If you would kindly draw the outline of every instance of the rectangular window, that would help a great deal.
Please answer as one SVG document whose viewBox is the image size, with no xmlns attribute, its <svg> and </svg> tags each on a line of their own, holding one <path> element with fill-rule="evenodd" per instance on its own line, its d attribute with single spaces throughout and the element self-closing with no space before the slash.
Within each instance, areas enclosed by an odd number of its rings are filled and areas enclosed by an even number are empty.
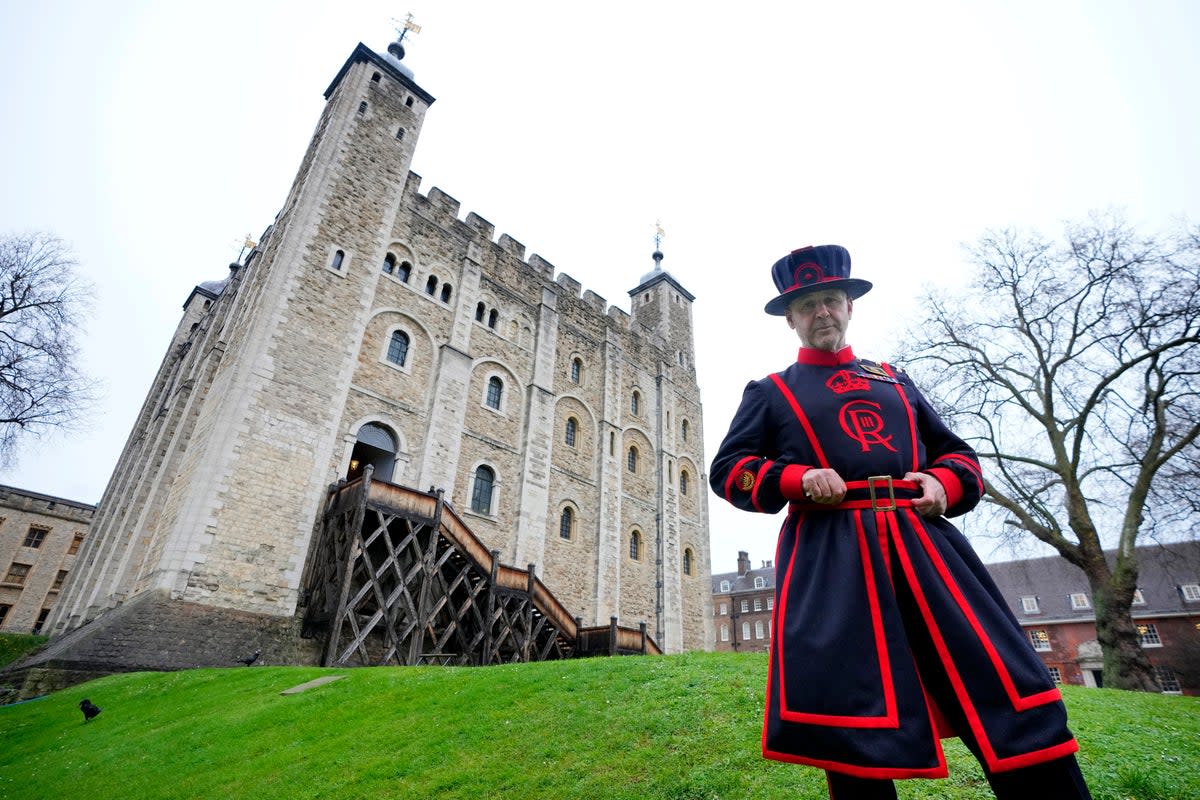
<svg viewBox="0 0 1200 800">
<path fill-rule="evenodd" d="M 766 601 L 767 605 L 767 610 L 769 611 L 773 610 L 773 597 L 768 597 Z"/>
<path fill-rule="evenodd" d="M 2 628 L 5 622 L 7 615 L 11 609 L 11 605 L 5 604 L 0 604 L 0 628 Z"/>
<path fill-rule="evenodd" d="M 1030 640 L 1033 646 L 1034 650 L 1041 652 L 1046 652 L 1052 650 L 1047 630 L 1038 629 L 1029 631 Z"/>
<path fill-rule="evenodd" d="M 50 608 L 42 608 L 31 632 L 36 635 L 41 633 L 50 612 Z"/>
<path fill-rule="evenodd" d="M 1036 614 L 1040 612 L 1037 596 L 1025 596 L 1021 598 L 1021 605 L 1022 609 L 1025 614 Z"/>
<path fill-rule="evenodd" d="M 1073 610 L 1081 610 L 1090 608 L 1090 604 L 1089 599 L 1086 593 L 1072 593 L 1070 596 L 1070 602 Z"/>
<path fill-rule="evenodd" d="M 36 527 L 31 526 L 24 540 L 23 546 L 30 548 L 40 548 L 49 530 L 44 528 Z"/>
<path fill-rule="evenodd" d="M 754 612 L 761 612 L 763 609 L 763 603 L 761 598 L 755 598 L 753 601 Z"/>
<path fill-rule="evenodd" d="M 757 621 L 755 624 L 755 638 L 760 640 L 764 638 L 764 626 L 762 621 Z"/>
<path fill-rule="evenodd" d="M 727 603 L 723 602 L 719 604 L 719 615 L 725 615 L 728 613 L 727 608 Z"/>
<path fill-rule="evenodd" d="M 24 585 L 27 576 L 31 568 L 30 565 L 13 562 L 10 566 L 9 570 L 4 579 L 4 583 L 16 585 Z"/>
<path fill-rule="evenodd" d="M 52 591 L 57 591 L 62 587 L 68 574 L 68 570 L 59 570 L 53 583 L 50 589 Z"/>
<path fill-rule="evenodd" d="M 1159 665 L 1154 666 L 1155 676 L 1160 687 L 1164 693 L 1171 693 L 1178 694 L 1182 693 L 1181 686 L 1173 670 L 1169 666 Z"/>
<path fill-rule="evenodd" d="M 73 555 L 77 554 L 84 539 L 84 535 L 81 533 L 76 533 L 73 538 L 72 542 L 67 552 L 67 555 Z"/>
<path fill-rule="evenodd" d="M 729 626 L 724 624 L 720 626 L 720 636 L 722 642 L 729 642 Z"/>
<path fill-rule="evenodd" d="M 1138 623 L 1136 627 L 1138 632 L 1140 645 L 1144 647 L 1161 647 L 1162 643 L 1156 627 L 1153 623 Z"/>
<path fill-rule="evenodd" d="M 743 599 L 740 603 L 740 608 L 741 612 L 745 613 L 749 612 L 749 600 Z"/>
<path fill-rule="evenodd" d="M 1184 600 L 1188 602 L 1200 602 L 1200 584 L 1186 584 L 1179 587 Z"/>
<path fill-rule="evenodd" d="M 750 641 L 750 622 L 744 622 L 742 626 L 742 641 Z"/>
<path fill-rule="evenodd" d="M 1062 679 L 1060 669 L 1057 667 L 1049 667 L 1048 669 L 1050 676 L 1052 680 L 1055 684 L 1062 684 Z"/>
</svg>

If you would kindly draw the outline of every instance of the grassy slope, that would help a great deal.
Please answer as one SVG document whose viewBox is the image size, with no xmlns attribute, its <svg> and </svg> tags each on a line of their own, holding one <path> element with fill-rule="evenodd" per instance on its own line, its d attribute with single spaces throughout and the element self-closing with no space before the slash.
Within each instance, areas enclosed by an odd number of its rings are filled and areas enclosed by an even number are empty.
<svg viewBox="0 0 1200 800">
<path fill-rule="evenodd" d="M 642 798 L 679 800 L 705 798 L 825 798 L 823 777 L 815 770 L 763 761 L 757 751 L 766 660 L 758 655 L 690 654 L 670 657 L 601 659 L 481 668 L 387 668 L 333 671 L 316 668 L 264 667 L 111 676 L 34 702 L 0 708 L 0 798 L 253 798 Z M 1200 797 L 1200 698 L 1163 697 L 1102 690 L 1066 689 L 1073 726 L 1083 746 L 1082 764 L 1097 800 L 1177 800 Z M 951 779 L 901 783 L 901 798 L 990 798 L 977 766 L 958 742 L 948 742 Z M 343 674 L 346 678 L 302 694 L 281 697 L 282 690 L 324 674 Z M 87 696 L 104 712 L 86 726 L 76 705 Z"/>
</svg>

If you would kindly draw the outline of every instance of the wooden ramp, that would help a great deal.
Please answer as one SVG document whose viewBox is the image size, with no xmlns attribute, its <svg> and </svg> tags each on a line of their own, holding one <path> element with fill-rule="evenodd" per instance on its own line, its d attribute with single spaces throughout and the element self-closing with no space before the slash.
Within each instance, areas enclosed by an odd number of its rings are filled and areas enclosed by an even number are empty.
<svg viewBox="0 0 1200 800">
<path fill-rule="evenodd" d="M 618 626 L 614 617 L 609 625 L 584 629 L 536 576 L 533 564 L 524 570 L 499 563 L 499 551 L 489 551 L 443 498 L 441 490 L 428 493 L 372 479 L 369 466 L 362 478 L 330 488 L 323 525 L 308 577 L 304 636 L 325 638 L 323 666 L 416 665 L 420 664 L 473 665 L 535 661 L 597 655 L 662 653 L 643 625 L 636 630 Z"/>
</svg>

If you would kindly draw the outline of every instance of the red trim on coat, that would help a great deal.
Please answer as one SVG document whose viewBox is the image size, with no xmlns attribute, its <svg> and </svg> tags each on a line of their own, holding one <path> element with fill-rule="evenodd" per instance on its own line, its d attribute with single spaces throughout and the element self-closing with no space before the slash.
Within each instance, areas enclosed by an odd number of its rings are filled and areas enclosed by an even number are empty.
<svg viewBox="0 0 1200 800">
<path fill-rule="evenodd" d="M 933 467 L 924 471 L 924 472 L 934 477 L 944 488 L 947 500 L 947 509 L 952 508 L 960 502 L 964 495 L 964 490 L 956 474 L 950 469 L 943 467 Z"/>
<path fill-rule="evenodd" d="M 763 483 L 763 479 L 767 471 L 774 465 L 774 461 L 770 460 L 764 459 L 755 478 L 755 483 L 750 496 L 752 504 L 756 511 L 765 513 L 758 500 L 758 492 Z"/>
<path fill-rule="evenodd" d="M 998 757 L 987 736 L 985 728 L 959 673 L 917 578 L 908 552 L 901 538 L 895 540 L 897 553 L 909 585 L 942 663 L 988 768 L 994 772 L 1003 772 L 1055 759 L 1076 751 L 1079 747 L 1074 739 L 1043 749 L 1004 758 Z M 998 658 L 994 648 L 953 581 L 945 570 L 944 562 L 933 548 L 923 524 L 917 515 L 909 510 L 908 514 L 923 547 L 937 568 L 940 576 L 970 621 L 994 663 Z M 1035 698 L 1048 698 L 1025 706 L 1039 705 L 1059 699 L 1048 695 L 1060 695 L 1058 689 L 1024 698 L 1027 703 Z M 1012 684 L 1006 669 L 1001 676 L 1007 691 Z M 1011 702 L 1014 691 L 1009 691 Z"/>
<path fill-rule="evenodd" d="M 920 768 L 865 767 L 829 760 L 822 760 L 769 750 L 766 746 L 764 737 L 763 756 L 768 759 L 811 766 L 860 778 L 879 779 L 947 778 L 948 771 L 940 742 L 934 738 L 939 763 L 936 767 Z"/>
<path fill-rule="evenodd" d="M 896 381 L 893 385 L 907 413 L 912 439 L 911 443 L 913 460 L 911 471 L 915 472 L 919 470 L 918 454 L 919 450 L 918 431 L 913 410 L 899 380 L 891 366 L 885 362 L 880 365 L 891 378 Z"/>
<path fill-rule="evenodd" d="M 778 374 L 773 373 L 769 376 L 784 396 L 804 430 L 812 446 L 822 468 L 829 468 L 829 463 L 818 441 L 810 422 L 793 394 Z M 813 351 L 817 353 L 826 351 Z"/>
<path fill-rule="evenodd" d="M 899 719 L 894 686 L 875 577 L 865 530 L 860 515 L 855 514 L 856 529 L 868 602 L 885 707 L 884 716 L 861 716 L 822 714 L 789 710 L 786 695 L 786 684 L 782 648 L 775 647 L 772 658 L 780 675 L 779 696 L 779 715 L 782 721 L 835 727 L 858 728 L 899 728 Z M 782 610 L 780 618 L 785 619 L 792 574 L 799 546 L 793 549 L 784 578 L 778 605 Z M 776 624 L 773 630 L 780 630 Z"/>
<path fill-rule="evenodd" d="M 794 464 L 784 466 L 780 479 L 780 491 L 784 498 L 790 500 L 798 500 L 805 497 L 803 486 L 803 476 L 811 467 Z"/>
<path fill-rule="evenodd" d="M 957 453 L 950 453 L 942 456 L 934 461 L 935 466 L 939 462 L 946 461 L 950 461 L 961 464 L 967 467 L 971 473 L 977 480 L 979 491 L 982 495 L 984 491 L 982 470 L 980 465 L 977 461 Z"/>
<path fill-rule="evenodd" d="M 847 346 L 835 352 L 804 347 L 799 348 L 797 359 L 797 363 L 820 366 L 836 366 L 852 362 L 855 358 L 851 346 Z"/>
<path fill-rule="evenodd" d="M 725 499 L 732 504 L 732 485 L 735 478 L 739 473 L 743 466 L 757 457 L 755 456 L 747 456 L 738 461 L 730 472 L 725 482 L 724 489 Z"/>
</svg>

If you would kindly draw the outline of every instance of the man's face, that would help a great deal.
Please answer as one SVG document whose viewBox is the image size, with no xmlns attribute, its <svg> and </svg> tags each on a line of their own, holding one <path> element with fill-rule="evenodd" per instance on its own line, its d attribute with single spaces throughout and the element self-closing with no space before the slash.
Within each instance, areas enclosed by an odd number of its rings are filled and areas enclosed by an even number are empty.
<svg viewBox="0 0 1200 800">
<path fill-rule="evenodd" d="M 841 289 L 827 289 L 807 293 L 791 301 L 785 316 L 790 327 L 796 331 L 804 347 L 832 352 L 836 352 L 845 347 L 847 326 L 852 315 L 853 302 Z"/>
</svg>

